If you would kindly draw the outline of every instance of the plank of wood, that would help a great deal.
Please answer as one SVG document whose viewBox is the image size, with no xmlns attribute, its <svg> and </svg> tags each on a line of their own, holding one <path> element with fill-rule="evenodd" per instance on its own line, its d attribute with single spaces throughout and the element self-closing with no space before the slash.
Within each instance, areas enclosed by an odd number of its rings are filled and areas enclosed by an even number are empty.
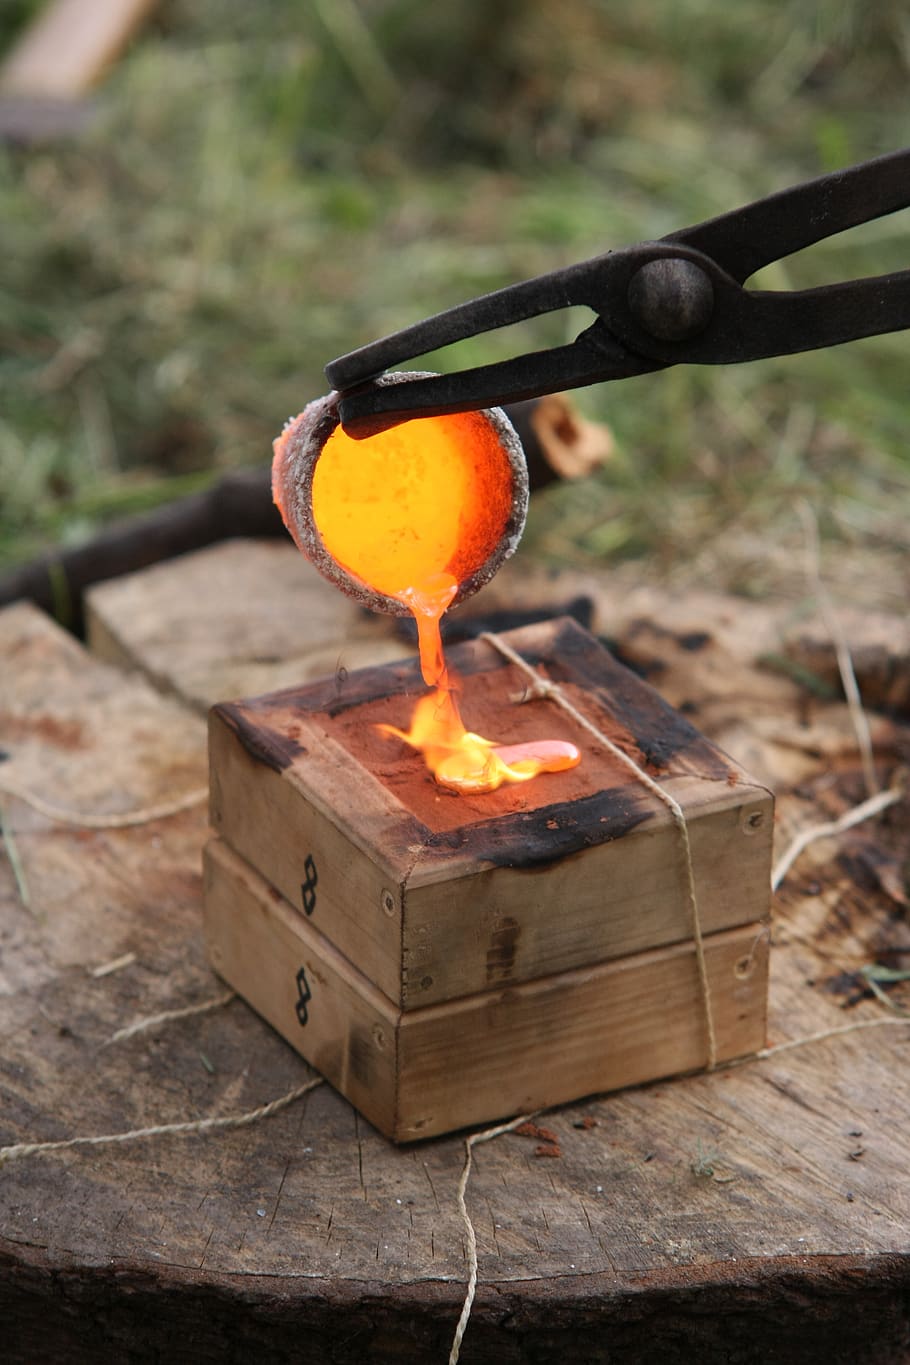
<svg viewBox="0 0 910 1365">
<path fill-rule="evenodd" d="M 80 973 L 128 951 L 166 953 L 176 965 L 190 914 L 180 898 L 188 888 L 191 905 L 199 890 L 198 841 L 207 821 L 204 799 L 184 814 L 137 829 L 90 830 L 55 823 L 3 790 L 23 790 L 76 814 L 113 815 L 161 805 L 206 786 L 205 726 L 182 706 L 161 697 L 144 678 L 125 676 L 90 658 L 78 644 L 35 609 L 23 604 L 0 612 L 0 655 L 6 661 L 0 675 L 0 804 L 18 850 L 31 910 L 6 901 L 17 927 L 0 960 L 0 992 L 8 1001 L 32 985 L 31 970 L 50 980 L 71 969 Z M 193 985 L 210 977 L 197 953 Z"/>
<path fill-rule="evenodd" d="M 69 100 L 76 100 L 95 85 L 109 65 L 125 47 L 135 32 L 154 7 L 156 0 L 93 0 L 89 5 L 83 0 L 49 0 L 18 40 L 0 68 L 0 90 L 5 94 Z"/>
<path fill-rule="evenodd" d="M 320 684 L 214 708 L 210 726 L 213 825 L 223 838 L 299 909 L 302 887 L 319 878 L 306 909 L 314 924 L 394 1002 L 408 1009 L 617 957 L 686 939 L 692 931 L 681 869 L 678 832 L 668 809 L 552 700 L 510 706 L 509 696 L 522 696 L 526 678 L 489 644 L 475 640 L 450 650 L 449 662 L 464 679 L 461 707 L 470 729 L 514 743 L 546 735 L 573 741 L 585 756 L 577 769 L 468 799 L 440 792 L 417 755 L 377 731 L 381 719 L 404 728 L 423 685 L 413 663 L 351 674 L 343 688 Z M 505 640 L 563 686 L 588 720 L 619 744 L 652 757 L 652 769 L 687 813 L 704 933 L 762 920 L 768 913 L 773 799 L 570 619 L 510 631 Z"/>
<path fill-rule="evenodd" d="M 837 1365 L 901 1360 L 910 1331 L 907 1146 L 910 1101 L 901 1079 L 908 1034 L 901 1025 L 839 1036 L 728 1071 L 658 1084 L 563 1108 L 542 1120 L 560 1138 L 560 1159 L 535 1158 L 535 1140 L 511 1134 L 478 1149 L 467 1197 L 479 1241 L 480 1283 L 462 1355 L 480 1364 L 529 1358 L 683 1362 L 827 1360 Z M 445 1359 L 460 1307 L 466 1271 L 464 1232 L 453 1197 L 464 1154 L 458 1137 L 396 1150 L 325 1086 L 281 1114 L 250 1129 L 22 1159 L 0 1172 L 0 1308 L 9 1365 L 59 1358 L 75 1365 L 107 1359 L 181 1359 L 191 1341 L 195 1361 L 298 1361 L 304 1345 L 315 1361 Z M 3 799 L 32 896 L 24 908 L 8 860 L 0 853 L 0 917 L 5 975 L 0 996 L 0 1142 L 54 1138 L 252 1108 L 295 1086 L 310 1073 L 294 1052 L 241 1003 L 103 1048 L 112 1031 L 135 1017 L 208 998 L 219 988 L 203 957 L 199 861 L 206 823 L 201 809 L 146 828 L 90 833 L 55 826 L 15 801 Z M 854 998 L 843 975 L 909 947 L 896 879 L 877 880 L 876 866 L 902 866 L 910 854 L 910 823 L 903 805 L 873 824 L 809 849 L 774 902 L 769 1030 L 774 1043 L 886 1014 L 875 1000 Z M 40 718 L 49 675 L 57 678 L 57 724 L 78 725 L 87 709 L 101 716 L 128 682 L 94 662 L 51 626 L 19 611 L 0 615 L 0 708 Z M 812 739 L 838 731 L 839 710 L 783 681 L 774 743 L 763 747 L 777 782 L 779 839 L 802 824 L 837 815 L 862 793 L 859 765 L 847 747 L 803 753 L 795 788 L 787 760 L 810 722 Z M 143 760 L 108 726 L 117 800 L 153 799 L 183 780 L 160 710 L 143 720 Z M 29 773 L 54 772 L 43 793 L 73 802 L 106 796 L 90 757 L 53 728 L 33 732 Z M 660 683 L 699 704 L 693 660 L 721 648 L 716 638 L 699 650 L 669 649 Z M 906 726 L 880 733 L 879 764 L 885 779 L 908 744 Z M 96 979 L 89 969 L 135 950 L 136 964 Z M 747 698 L 755 682 L 752 666 L 725 654 Z M 0 748 L 15 756 L 25 737 L 5 727 Z M 735 676 L 722 724 L 733 730 Z M 748 714 L 739 716 L 741 737 L 751 738 Z M 654 611 L 673 618 L 671 597 Z M 787 610 L 764 623 L 774 634 Z"/>
<path fill-rule="evenodd" d="M 252 695 L 334 673 L 343 678 L 344 671 L 408 654 L 408 646 L 389 638 L 386 622 L 361 611 L 323 579 L 292 546 L 265 540 L 233 540 L 165 562 L 139 573 L 116 578 L 93 589 L 87 598 L 87 632 L 93 653 L 123 668 L 139 668 L 156 682 L 202 712 L 218 700 Z"/>
</svg>

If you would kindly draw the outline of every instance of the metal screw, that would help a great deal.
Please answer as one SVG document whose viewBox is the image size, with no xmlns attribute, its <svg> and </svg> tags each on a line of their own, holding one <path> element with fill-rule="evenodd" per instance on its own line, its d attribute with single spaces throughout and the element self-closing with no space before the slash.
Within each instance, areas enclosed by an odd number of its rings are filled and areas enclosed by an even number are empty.
<svg viewBox="0 0 910 1365">
<path fill-rule="evenodd" d="M 651 335 L 659 340 L 678 341 L 696 336 L 706 328 L 713 314 L 714 292 L 710 278 L 697 264 L 682 258 L 661 258 L 646 263 L 633 276 L 628 289 L 628 303 L 635 320 Z"/>
<path fill-rule="evenodd" d="M 742 818 L 742 827 L 744 832 L 748 835 L 754 834 L 760 830 L 764 823 L 764 811 L 745 811 Z"/>
</svg>

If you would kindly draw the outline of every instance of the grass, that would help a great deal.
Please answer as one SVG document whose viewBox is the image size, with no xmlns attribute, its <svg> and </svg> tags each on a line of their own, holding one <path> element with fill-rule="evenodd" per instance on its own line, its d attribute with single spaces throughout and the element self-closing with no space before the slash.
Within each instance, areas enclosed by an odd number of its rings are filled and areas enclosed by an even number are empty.
<svg viewBox="0 0 910 1365">
<path fill-rule="evenodd" d="M 412 0 L 313 0 L 310 5 L 171 0 L 104 86 L 99 123 L 81 143 L 0 153 L 4 250 L 0 264 L 0 565 L 90 534 L 108 518 L 200 485 L 224 468 L 264 460 L 284 419 L 326 388 L 321 367 L 336 354 L 478 292 L 698 220 L 801 178 L 906 144 L 910 23 L 883 0 L 746 0 L 734 7 L 717 0 L 578 0 L 429 7 Z M 822 352 L 718 370 L 690 367 L 580 392 L 579 404 L 614 427 L 620 455 L 599 478 L 543 498 L 528 530 L 535 552 L 575 564 L 644 555 L 669 566 L 722 527 L 772 528 L 802 494 L 822 506 L 826 533 L 905 545 L 904 508 L 910 488 L 906 334 Z M 901 214 L 822 245 L 764 273 L 764 287 L 796 287 L 908 267 L 908 214 Z M 435 360 L 443 367 L 480 363 L 569 338 L 585 321 L 552 314 L 515 335 L 480 337 Z"/>
</svg>

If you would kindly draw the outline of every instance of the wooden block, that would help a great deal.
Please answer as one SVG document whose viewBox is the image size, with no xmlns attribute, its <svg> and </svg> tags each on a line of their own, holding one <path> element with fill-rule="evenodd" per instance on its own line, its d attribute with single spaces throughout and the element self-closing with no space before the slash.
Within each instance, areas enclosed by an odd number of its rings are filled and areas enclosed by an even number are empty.
<svg viewBox="0 0 910 1365">
<path fill-rule="evenodd" d="M 78 98 L 94 85 L 106 68 L 125 46 L 134 32 L 154 6 L 154 0 L 49 0 L 16 44 L 0 70 L 0 88 L 9 93 L 66 100 Z"/>
<path fill-rule="evenodd" d="M 405 1011 L 685 941 L 691 936 L 679 835 L 666 806 L 550 699 L 516 704 L 508 698 L 525 694 L 528 679 L 489 643 L 473 640 L 452 650 L 452 661 L 464 680 L 463 709 L 468 727 L 510 743 L 543 736 L 573 740 L 584 752 L 579 768 L 469 799 L 443 792 L 428 775 L 419 756 L 375 730 L 377 720 L 405 727 L 416 696 L 424 690 L 415 664 L 390 665 L 244 702 L 215 706 L 210 725 L 212 820 L 215 830 L 396 1005 Z M 683 806 L 689 828 L 703 931 L 710 935 L 767 918 L 773 798 L 571 620 L 526 627 L 505 637 L 601 730 L 638 757 Z"/>
<path fill-rule="evenodd" d="M 167 1007 L 154 1001 L 155 988 L 169 998 L 186 986 L 203 992 L 213 987 L 200 950 L 188 947 L 197 913 L 200 849 L 206 830 L 204 793 L 206 777 L 205 726 L 197 716 L 155 692 L 145 679 L 125 676 L 90 657 L 76 640 L 30 604 L 20 603 L 0 611 L 0 823 L 16 847 L 20 883 L 9 903 L 0 897 L 0 1001 L 34 990 L 40 1004 L 42 988 L 65 1002 L 69 990 L 64 973 L 115 959 L 127 951 L 158 960 L 148 1012 Z M 122 829 L 80 829 L 78 817 L 101 818 L 164 805 L 196 790 L 201 800 L 179 816 Z M 34 1082 L 49 1113 L 66 1113 L 66 1093 L 79 1090 L 68 1073 Z M 15 792 L 71 812 L 76 824 L 54 822 Z M 0 1016 L 0 1035 L 9 1042 L 11 1018 Z M 4 871 L 9 845 L 0 841 L 0 867 Z M 8 1120 L 12 1113 L 3 1094 L 0 1111 Z"/>
<path fill-rule="evenodd" d="M 161 690 L 173 693 L 201 712 L 226 697 L 250 695 L 401 657 L 409 648 L 388 635 L 386 619 L 363 611 L 337 591 L 291 545 L 271 540 L 231 540 L 99 583 L 86 596 L 86 631 L 92 652 L 119 667 L 143 670 Z"/>
<path fill-rule="evenodd" d="M 210 733 L 212 823 L 222 839 L 207 856 L 207 935 L 215 968 L 387 1135 L 403 1141 L 699 1067 L 707 1061 L 707 1026 L 696 963 L 681 834 L 664 802 L 551 698 L 521 704 L 529 679 L 488 641 L 474 641 L 450 652 L 464 683 L 463 708 L 471 728 L 511 743 L 542 736 L 571 739 L 584 753 L 579 768 L 472 798 L 448 794 L 431 779 L 420 756 L 376 729 L 382 719 L 404 728 L 422 685 L 415 664 L 391 665 L 301 689 L 213 708 Z M 564 619 L 510 632 L 508 642 L 605 735 L 663 782 L 684 808 L 692 852 L 720 1058 L 730 1058 L 763 1046 L 767 977 L 764 927 L 769 905 L 772 799 L 573 621 Z"/>
<path fill-rule="evenodd" d="M 705 1059 L 704 1015 L 693 944 L 685 943 L 528 982 L 406 1012 L 396 1009 L 311 923 L 222 842 L 215 839 L 206 850 L 205 931 L 213 966 L 302 1054 L 388 1136 L 399 1142 L 428 1137 L 457 1128 L 700 1067 Z M 705 947 L 720 1060 L 757 1050 L 764 1042 L 768 938 L 755 923 L 710 936 Z"/>
</svg>

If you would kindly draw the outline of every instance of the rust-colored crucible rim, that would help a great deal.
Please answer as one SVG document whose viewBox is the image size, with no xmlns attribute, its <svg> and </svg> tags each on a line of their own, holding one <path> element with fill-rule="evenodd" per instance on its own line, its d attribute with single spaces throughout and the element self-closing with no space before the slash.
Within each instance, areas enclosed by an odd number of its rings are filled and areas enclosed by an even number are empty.
<svg viewBox="0 0 910 1365">
<path fill-rule="evenodd" d="M 292 419 L 274 444 L 273 493 L 286 525 L 297 546 L 322 575 L 350 597 L 371 610 L 399 616 L 410 615 L 407 604 L 371 586 L 349 568 L 339 562 L 327 548 L 318 527 L 313 504 L 313 484 L 318 462 L 327 444 L 340 425 L 338 392 L 333 392 L 310 403 L 298 417 Z M 481 562 L 460 578 L 452 606 L 466 599 L 487 583 L 516 549 L 526 520 L 529 491 L 527 467 L 521 441 L 501 407 L 458 416 L 485 422 L 492 433 L 511 486 L 499 536 Z M 381 385 L 402 383 L 429 376 L 427 372 L 386 373 L 374 382 Z"/>
</svg>

